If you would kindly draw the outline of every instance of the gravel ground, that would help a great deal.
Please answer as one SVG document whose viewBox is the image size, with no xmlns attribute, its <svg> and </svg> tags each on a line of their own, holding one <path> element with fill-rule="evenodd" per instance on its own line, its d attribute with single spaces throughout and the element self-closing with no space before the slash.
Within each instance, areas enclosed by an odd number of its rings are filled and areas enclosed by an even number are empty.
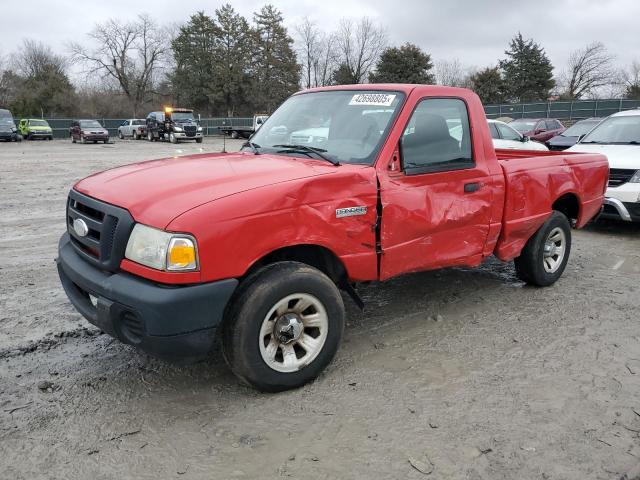
<svg viewBox="0 0 640 480">
<path fill-rule="evenodd" d="M 84 321 L 69 304 L 58 282 L 54 261 L 58 239 L 64 229 L 64 202 L 72 182 L 95 171 L 138 160 L 203 151 L 220 151 L 221 142 L 207 137 L 204 144 L 155 144 L 127 141 L 106 145 L 73 145 L 68 141 L 0 144 L 0 248 L 0 479 L 85 478 L 292 478 L 521 479 L 640 479 L 640 226 L 602 222 L 574 234 L 574 249 L 565 275 L 555 286 L 544 289 L 526 287 L 516 279 L 512 266 L 489 260 L 479 269 L 453 269 L 409 275 L 359 288 L 368 306 L 360 313 L 347 298 L 349 319 L 344 342 L 335 361 L 317 381 L 299 390 L 273 395 L 260 394 L 237 383 L 217 353 L 208 361 L 182 367 L 163 363 L 111 340 Z M 227 148 L 237 148 L 240 142 L 229 142 Z"/>
</svg>

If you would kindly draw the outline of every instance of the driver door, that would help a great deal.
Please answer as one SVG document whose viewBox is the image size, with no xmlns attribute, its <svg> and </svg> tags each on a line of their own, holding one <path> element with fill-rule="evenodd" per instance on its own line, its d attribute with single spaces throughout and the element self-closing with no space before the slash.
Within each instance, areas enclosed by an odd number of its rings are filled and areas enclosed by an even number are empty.
<svg viewBox="0 0 640 480">
<path fill-rule="evenodd" d="M 381 180 L 382 207 L 380 280 L 386 279 L 402 273 L 440 268 L 457 265 L 475 265 L 480 263 L 489 233 L 492 199 L 489 174 L 485 162 L 476 162 L 466 104 L 462 99 L 427 97 L 418 102 L 404 130 L 399 146 L 402 171 L 389 173 L 389 177 Z"/>
</svg>

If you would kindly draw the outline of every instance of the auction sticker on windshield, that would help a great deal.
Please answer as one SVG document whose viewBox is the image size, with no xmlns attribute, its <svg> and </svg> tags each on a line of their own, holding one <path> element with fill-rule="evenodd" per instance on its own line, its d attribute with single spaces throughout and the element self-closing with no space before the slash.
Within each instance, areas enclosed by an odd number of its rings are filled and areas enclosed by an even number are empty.
<svg viewBox="0 0 640 480">
<path fill-rule="evenodd" d="M 394 100 L 396 96 L 395 94 L 365 93 L 367 94 L 357 94 L 353 96 L 348 105 L 378 106 L 390 106 Z"/>
</svg>

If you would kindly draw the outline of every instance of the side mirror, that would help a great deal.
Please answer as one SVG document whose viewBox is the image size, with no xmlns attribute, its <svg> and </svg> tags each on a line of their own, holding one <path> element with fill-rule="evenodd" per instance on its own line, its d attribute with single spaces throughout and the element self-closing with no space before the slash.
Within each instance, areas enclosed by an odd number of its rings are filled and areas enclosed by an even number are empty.
<svg viewBox="0 0 640 480">
<path fill-rule="evenodd" d="M 525 143 L 530 141 L 530 137 L 525 135 L 524 134 L 521 138 L 521 140 L 524 144 Z"/>
</svg>

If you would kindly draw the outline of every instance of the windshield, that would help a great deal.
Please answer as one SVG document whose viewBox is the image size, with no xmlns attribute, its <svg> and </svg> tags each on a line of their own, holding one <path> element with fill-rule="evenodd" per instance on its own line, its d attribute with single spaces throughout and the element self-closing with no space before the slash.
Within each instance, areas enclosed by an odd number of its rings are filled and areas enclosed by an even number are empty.
<svg viewBox="0 0 640 480">
<path fill-rule="evenodd" d="M 139 120 L 134 120 L 132 121 L 132 125 L 144 125 L 146 124 L 145 120 L 137 119 Z"/>
<path fill-rule="evenodd" d="M 587 135 L 584 138 L 581 143 L 621 144 L 636 144 L 640 145 L 640 115 L 634 115 L 632 116 L 626 116 L 610 117 L 605 120 Z"/>
<path fill-rule="evenodd" d="M 173 112 L 171 115 L 172 120 L 178 122 L 190 121 L 194 121 L 194 117 L 192 112 Z"/>
<path fill-rule="evenodd" d="M 30 120 L 29 123 L 32 126 L 47 127 L 49 126 L 47 122 L 43 120 Z"/>
<path fill-rule="evenodd" d="M 98 121 L 94 120 L 82 120 L 84 121 L 80 121 L 80 127 L 83 128 L 102 128 L 101 124 Z"/>
<path fill-rule="evenodd" d="M 12 118 L 10 117 L 0 117 L 0 126 L 15 126 Z"/>
<path fill-rule="evenodd" d="M 300 145 L 320 149 L 324 156 L 334 161 L 345 163 L 372 164 L 404 99 L 404 94 L 396 92 L 345 90 L 335 90 L 300 94 L 289 98 L 266 121 L 250 140 L 261 152 L 291 154 L 297 156 L 314 156 L 310 153 L 285 147 L 281 145 Z"/>
<path fill-rule="evenodd" d="M 590 120 L 588 121 L 581 121 L 572 126 L 566 130 L 561 134 L 562 136 L 573 137 L 578 137 L 587 133 L 597 125 L 601 120 Z"/>
<path fill-rule="evenodd" d="M 536 120 L 516 120 L 509 123 L 509 126 L 521 133 L 525 133 L 533 130 L 537 122 Z"/>
</svg>

